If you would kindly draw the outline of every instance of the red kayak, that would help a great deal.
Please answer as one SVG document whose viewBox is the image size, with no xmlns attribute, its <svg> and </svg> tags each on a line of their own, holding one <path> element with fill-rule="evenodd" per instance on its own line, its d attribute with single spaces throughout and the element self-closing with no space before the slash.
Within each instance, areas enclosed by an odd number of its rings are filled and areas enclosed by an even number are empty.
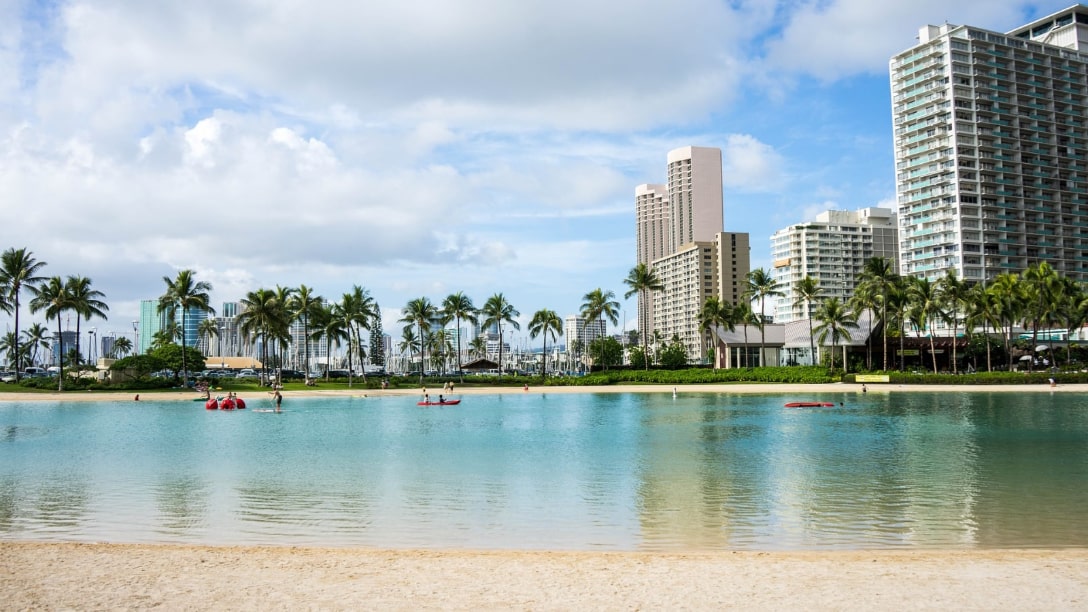
<svg viewBox="0 0 1088 612">
<path fill-rule="evenodd" d="M 803 407 L 832 407 L 836 404 L 829 402 L 791 402 L 786 404 L 783 406 L 792 408 Z"/>
<path fill-rule="evenodd" d="M 454 400 L 432 401 L 423 401 L 417 402 L 417 405 L 422 406 L 429 406 L 452 405 L 457 405 L 462 401 L 459 399 L 452 399 Z"/>
</svg>

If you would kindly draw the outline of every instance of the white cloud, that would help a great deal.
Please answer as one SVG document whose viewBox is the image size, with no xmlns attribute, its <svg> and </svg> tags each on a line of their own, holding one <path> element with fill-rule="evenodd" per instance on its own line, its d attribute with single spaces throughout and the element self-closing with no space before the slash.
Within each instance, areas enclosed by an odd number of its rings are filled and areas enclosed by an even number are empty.
<svg viewBox="0 0 1088 612">
<path fill-rule="evenodd" d="M 918 29 L 924 25 L 946 23 L 965 24 L 1002 30 L 1023 23 L 1026 2 L 994 2 L 990 0 L 960 0 L 954 3 L 943 0 L 916 0 L 912 2 L 875 2 L 870 0 L 803 1 L 784 16 L 786 24 L 777 35 L 772 35 L 766 45 L 767 70 L 775 74 L 809 74 L 827 82 L 861 72 L 886 73 L 889 57 L 914 45 Z M 1063 8 L 1067 3 L 1053 9 Z"/>
<path fill-rule="evenodd" d="M 723 161 L 723 182 L 728 187 L 742 191 L 759 192 L 781 191 L 785 186 L 784 158 L 770 146 L 749 135 L 743 134 L 736 134 L 728 136 L 722 151 Z"/>
</svg>

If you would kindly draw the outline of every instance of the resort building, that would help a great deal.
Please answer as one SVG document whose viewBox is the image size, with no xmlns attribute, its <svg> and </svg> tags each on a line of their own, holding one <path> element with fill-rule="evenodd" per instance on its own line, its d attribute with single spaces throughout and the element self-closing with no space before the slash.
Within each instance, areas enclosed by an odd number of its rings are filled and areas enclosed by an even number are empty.
<svg viewBox="0 0 1088 612">
<path fill-rule="evenodd" d="M 1088 116 L 1088 54 L 1080 52 L 1088 40 L 1088 7 L 1079 4 L 1004 34 L 969 26 L 931 25 L 920 28 L 918 43 L 890 60 L 898 215 L 900 227 L 901 274 L 934 279 L 953 269 L 960 278 L 979 281 L 1046 261 L 1063 275 L 1082 282 L 1088 279 L 1088 139 L 1084 129 Z"/>
<path fill-rule="evenodd" d="M 676 335 L 687 348 L 689 360 L 703 362 L 710 336 L 699 331 L 699 315 L 706 298 L 713 295 L 725 302 L 735 303 L 742 299 L 750 266 L 748 234 L 723 232 L 724 223 L 721 149 L 689 146 L 670 151 L 667 156 L 667 184 L 642 184 L 635 188 L 636 228 L 636 261 L 651 267 L 665 288 L 651 295 L 640 295 L 638 307 L 638 333 L 652 344 L 656 332 L 666 343 Z"/>
<path fill-rule="evenodd" d="M 771 238 L 773 268 L 772 273 L 783 295 L 774 300 L 774 322 L 784 323 L 811 318 L 819 302 L 808 305 L 798 302 L 797 286 L 806 276 L 816 279 L 822 298 L 834 297 L 844 301 L 852 296 L 866 261 L 874 257 L 881 257 L 898 262 L 898 230 L 895 213 L 891 209 L 871 207 L 853 211 L 826 211 L 817 215 L 815 221 L 796 224 L 777 231 Z"/>
<path fill-rule="evenodd" d="M 686 348 L 690 360 L 703 362 L 710 347 L 709 335 L 700 329 L 700 314 L 707 297 L 717 296 L 721 301 L 734 304 L 741 301 L 747 287 L 746 278 L 750 267 L 748 234 L 719 232 L 711 242 L 691 242 L 672 254 L 654 261 L 653 268 L 664 288 L 652 296 L 653 328 L 667 344 L 676 336 Z M 654 344 L 652 331 L 648 339 Z"/>
</svg>

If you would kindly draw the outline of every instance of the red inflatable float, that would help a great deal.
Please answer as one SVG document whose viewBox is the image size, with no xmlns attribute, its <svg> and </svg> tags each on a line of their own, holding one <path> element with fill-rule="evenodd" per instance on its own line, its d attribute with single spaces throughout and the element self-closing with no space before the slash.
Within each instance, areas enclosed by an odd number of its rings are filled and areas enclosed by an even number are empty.
<svg viewBox="0 0 1088 612">
<path fill-rule="evenodd" d="M 207 410 L 214 410 L 218 409 L 218 402 L 217 398 L 211 398 L 207 400 L 205 405 Z"/>
</svg>

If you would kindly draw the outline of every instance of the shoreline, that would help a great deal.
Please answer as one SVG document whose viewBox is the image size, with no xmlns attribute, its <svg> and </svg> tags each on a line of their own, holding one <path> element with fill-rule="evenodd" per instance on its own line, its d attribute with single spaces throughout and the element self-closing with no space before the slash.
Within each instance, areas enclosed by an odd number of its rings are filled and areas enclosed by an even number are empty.
<svg viewBox="0 0 1088 612">
<path fill-rule="evenodd" d="M 908 609 L 1069 610 L 1082 608 L 1088 600 L 1088 550 L 904 550 L 801 552 L 691 552 L 685 553 L 410 550 L 73 543 L 0 542 L 0 588 L 10 609 L 299 609 L 467 610 L 494 609 L 568 610 L 575 609 L 763 609 L 772 608 L 901 610 Z"/>
<path fill-rule="evenodd" d="M 587 386 L 530 386 L 527 392 L 543 394 L 636 393 L 672 393 L 675 388 L 679 395 L 690 393 L 771 394 L 775 395 L 792 394 L 844 393 L 862 395 L 862 383 L 785 384 L 765 383 L 712 383 L 714 384 L 664 385 L 634 384 Z M 141 401 L 193 401 L 197 394 L 194 390 L 174 390 L 170 391 L 108 391 L 30 392 L 8 391 L 0 392 L 0 402 L 59 401 L 118 401 L 131 402 L 136 395 L 141 395 Z M 863 383 L 869 394 L 887 394 L 920 392 L 943 393 L 967 392 L 1022 393 L 1088 393 L 1088 383 L 1048 385 L 1041 384 L 993 385 L 908 385 L 889 383 Z M 422 396 L 422 389 L 360 389 L 311 389 L 282 391 L 284 398 L 339 397 L 363 397 L 374 398 L 387 397 Z M 470 395 L 525 394 L 525 389 L 516 387 L 465 387 L 456 389 L 450 398 Z M 244 396 L 260 396 L 270 391 L 240 392 Z M 441 392 L 440 388 L 429 388 L 428 392 L 435 398 Z"/>
</svg>

